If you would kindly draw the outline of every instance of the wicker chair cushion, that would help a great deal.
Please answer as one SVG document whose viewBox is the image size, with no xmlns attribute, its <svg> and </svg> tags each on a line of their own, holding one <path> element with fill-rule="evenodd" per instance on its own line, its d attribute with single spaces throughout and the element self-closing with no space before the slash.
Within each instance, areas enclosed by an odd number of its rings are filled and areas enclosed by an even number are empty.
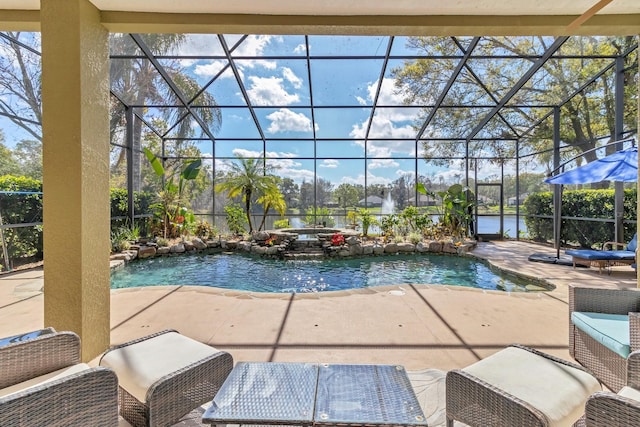
<svg viewBox="0 0 640 427">
<path fill-rule="evenodd" d="M 640 390 L 627 386 L 624 386 L 618 393 L 618 395 L 632 399 L 636 400 L 636 401 L 640 402 Z"/>
<path fill-rule="evenodd" d="M 610 350 L 616 353 L 625 359 L 630 355 L 630 336 L 629 319 L 628 315 L 604 313 L 582 312 L 573 312 L 571 315 L 571 321 L 576 327 L 603 345 Z"/>
<path fill-rule="evenodd" d="M 101 360 L 100 365 L 109 367 L 117 373 L 119 385 L 141 402 L 146 402 L 147 391 L 152 385 L 165 376 L 173 373 L 194 363 L 218 353 L 217 349 L 189 338 L 176 332 L 170 332 L 107 352 Z"/>
<path fill-rule="evenodd" d="M 637 248 L 637 234 L 634 234 L 633 238 L 631 240 L 628 244 L 626 250 L 628 251 L 635 252 Z"/>
<path fill-rule="evenodd" d="M 572 426 L 584 411 L 584 404 L 590 394 L 601 390 L 600 384 L 596 378 L 582 370 L 558 363 L 520 348 L 508 347 L 491 356 L 473 364 L 462 370 L 526 402 L 543 413 L 549 422 L 549 426 L 558 427 Z"/>
<path fill-rule="evenodd" d="M 0 389 L 0 397 L 5 397 L 15 393 L 27 390 L 31 388 L 51 382 L 71 375 L 80 372 L 90 369 L 89 365 L 82 363 L 63 368 L 22 382 L 2 389 Z"/>
</svg>

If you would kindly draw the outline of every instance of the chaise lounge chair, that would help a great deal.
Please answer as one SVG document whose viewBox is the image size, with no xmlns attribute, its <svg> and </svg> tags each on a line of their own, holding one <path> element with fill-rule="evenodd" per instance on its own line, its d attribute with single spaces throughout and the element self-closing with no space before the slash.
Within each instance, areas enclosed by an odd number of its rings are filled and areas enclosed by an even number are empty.
<svg viewBox="0 0 640 427">
<path fill-rule="evenodd" d="M 605 242 L 601 250 L 592 250 L 586 249 L 572 250 L 568 250 L 564 253 L 571 256 L 574 268 L 578 265 L 593 266 L 598 267 L 601 274 L 604 268 L 620 265 L 629 265 L 633 266 L 636 263 L 635 258 L 635 252 L 637 248 L 637 232 L 628 244 L 613 242 Z"/>
</svg>

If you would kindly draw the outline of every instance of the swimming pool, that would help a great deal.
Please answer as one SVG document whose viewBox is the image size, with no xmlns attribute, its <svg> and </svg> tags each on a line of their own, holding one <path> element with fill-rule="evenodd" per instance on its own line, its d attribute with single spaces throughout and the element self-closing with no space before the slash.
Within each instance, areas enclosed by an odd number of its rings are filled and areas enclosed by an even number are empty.
<svg viewBox="0 0 640 427">
<path fill-rule="evenodd" d="M 114 271 L 111 276 L 111 289 L 160 285 L 195 285 L 258 292 L 319 292 L 361 288 L 385 285 L 412 284 L 436 284 L 508 291 L 542 290 L 525 281 L 495 273 L 484 263 L 473 258 L 438 255 L 405 255 L 352 259 L 308 260 L 277 260 L 258 258 L 237 254 L 221 253 L 221 254 L 155 258 L 130 262 L 124 268 Z"/>
</svg>

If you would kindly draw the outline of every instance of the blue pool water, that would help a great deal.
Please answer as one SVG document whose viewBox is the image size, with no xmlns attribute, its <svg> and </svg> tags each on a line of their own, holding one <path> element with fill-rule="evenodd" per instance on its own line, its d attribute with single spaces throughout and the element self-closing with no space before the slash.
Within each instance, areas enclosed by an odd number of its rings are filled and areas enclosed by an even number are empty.
<svg viewBox="0 0 640 427">
<path fill-rule="evenodd" d="M 467 257 L 424 255 L 389 256 L 357 259 L 317 260 L 276 260 L 250 257 L 238 254 L 215 254 L 157 258 L 131 262 L 122 269 L 113 272 L 111 276 L 112 289 L 161 285 L 194 285 L 259 292 L 312 292 L 341 290 L 386 285 L 411 284 L 436 284 L 513 291 L 526 291 L 527 282 L 505 277 L 495 273 L 484 263 Z"/>
</svg>

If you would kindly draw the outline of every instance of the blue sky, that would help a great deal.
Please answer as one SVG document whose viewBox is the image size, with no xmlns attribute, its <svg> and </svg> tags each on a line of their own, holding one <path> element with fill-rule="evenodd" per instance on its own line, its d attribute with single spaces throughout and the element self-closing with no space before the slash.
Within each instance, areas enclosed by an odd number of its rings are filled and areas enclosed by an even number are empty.
<svg viewBox="0 0 640 427">
<path fill-rule="evenodd" d="M 387 184 L 402 176 L 414 177 L 416 163 L 414 158 L 421 148 L 415 141 L 416 131 L 413 127 L 420 110 L 403 104 L 406 94 L 402 88 L 394 87 L 391 70 L 402 65 L 403 60 L 390 58 L 379 86 L 380 76 L 390 37 L 324 36 L 309 36 L 309 55 L 314 56 L 308 68 L 305 36 L 280 36 L 250 35 L 234 49 L 241 36 L 228 35 L 224 38 L 236 61 L 237 70 L 266 140 L 266 155 L 270 164 L 277 167 L 279 175 L 293 178 L 297 182 L 313 180 L 314 173 L 336 185 L 342 183 L 365 184 L 365 163 L 367 164 L 367 184 Z M 222 125 L 216 136 L 215 156 L 230 157 L 237 155 L 249 157 L 262 155 L 262 142 L 243 94 L 226 59 L 179 59 L 179 65 L 201 85 L 205 85 L 224 68 L 224 72 L 206 89 L 222 107 Z M 199 56 L 225 56 L 217 35 L 188 35 L 186 41 L 172 54 Z M 464 177 L 462 161 L 454 161 L 449 168 L 435 167 L 418 160 L 418 174 L 429 176 L 433 181 L 458 182 Z M 28 135 L 0 116 L 0 125 L 5 135 L 5 143 L 11 147 Z M 415 55 L 419 53 L 406 48 L 406 37 L 395 37 L 390 55 Z M 211 142 L 202 142 L 197 144 L 205 155 L 212 155 Z M 489 166 L 479 172 L 480 177 L 496 174 L 495 167 Z M 148 119 L 161 114 L 159 110 L 151 108 L 144 113 Z M 377 58 L 354 60 L 349 56 L 373 56 Z M 375 98 L 379 106 L 369 123 Z M 365 158 L 364 140 L 368 130 L 369 139 Z M 509 163 L 504 173 L 513 173 L 514 167 Z M 225 160 L 219 160 L 218 168 L 224 168 Z M 314 148 L 314 130 L 318 143 Z M 161 63 L 176 60 L 160 59 Z M 438 130 L 428 129 L 432 134 Z"/>
<path fill-rule="evenodd" d="M 238 59 L 236 63 L 248 97 L 253 105 L 261 107 L 254 110 L 263 132 L 268 139 L 266 152 L 271 164 L 279 165 L 279 174 L 292 177 L 297 181 L 313 179 L 314 167 L 318 176 L 337 184 L 344 182 L 364 184 L 365 155 L 364 142 L 383 64 L 383 59 L 351 59 L 347 57 L 358 55 L 385 56 L 389 37 L 349 37 L 309 36 L 309 54 L 315 57 L 337 55 L 339 59 L 313 59 L 307 67 L 305 41 L 303 36 L 249 36 L 231 55 L 236 58 L 272 56 L 287 57 L 274 59 Z M 401 106 L 405 95 L 394 87 L 390 74 L 392 68 L 401 64 L 397 59 L 388 63 L 378 97 L 378 105 L 395 106 L 377 109 L 370 126 L 369 137 L 383 140 L 367 142 L 367 184 L 387 184 L 403 175 L 412 175 L 415 169 L 416 133 L 412 126 L 420 110 Z M 216 156 L 224 157 L 236 155 L 259 156 L 262 149 L 261 141 L 225 142 L 226 138 L 260 138 L 248 108 L 222 108 L 223 121 L 221 130 L 215 135 L 221 140 L 216 146 Z M 247 105 L 230 67 L 208 89 L 220 105 L 243 106 Z M 203 86 L 228 63 L 225 59 L 183 60 L 182 64 Z M 190 35 L 187 43 L 180 48 L 180 53 L 221 55 L 223 51 L 215 35 Z M 400 55 L 415 54 L 406 50 L 404 38 L 395 38 L 392 54 Z M 314 126 L 317 139 L 338 139 L 318 142 L 315 154 L 318 159 L 314 164 L 314 147 L 312 141 L 283 141 L 292 138 L 314 139 Z M 233 46 L 238 37 L 226 36 L 227 45 Z M 311 95 L 315 106 L 312 122 Z"/>
</svg>

